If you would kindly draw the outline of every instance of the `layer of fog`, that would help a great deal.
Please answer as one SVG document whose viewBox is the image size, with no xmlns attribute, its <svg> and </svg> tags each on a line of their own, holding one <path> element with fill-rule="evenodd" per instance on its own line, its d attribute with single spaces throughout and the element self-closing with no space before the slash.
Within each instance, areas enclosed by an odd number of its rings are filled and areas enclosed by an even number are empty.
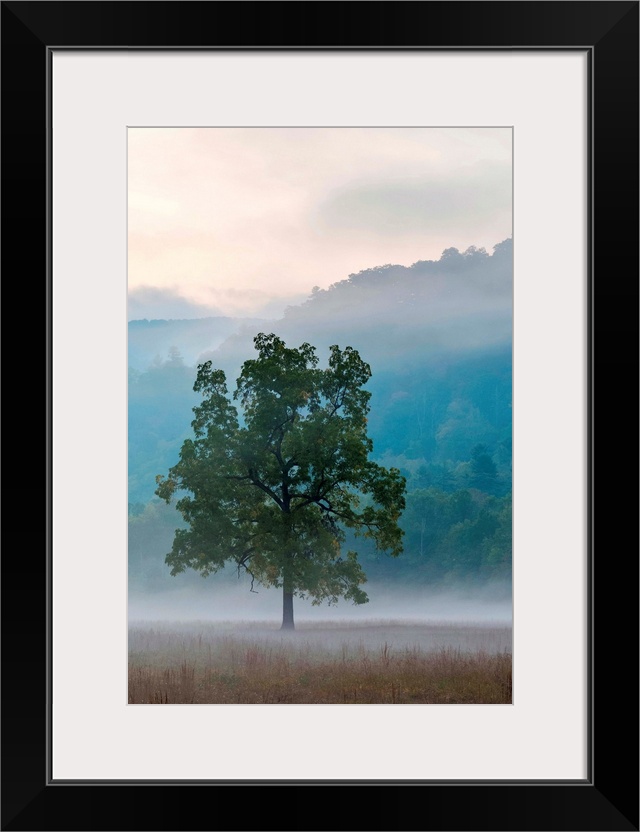
<svg viewBox="0 0 640 832">
<path fill-rule="evenodd" d="M 370 602 L 357 606 L 341 599 L 337 605 L 313 606 L 310 600 L 294 598 L 294 616 L 297 627 L 303 622 L 348 622 L 354 625 L 366 621 L 440 622 L 497 623 L 510 626 L 512 615 L 512 605 L 508 587 L 502 583 L 480 587 L 470 586 L 430 592 L 428 588 L 391 588 L 370 583 L 365 586 Z M 236 583 L 225 581 L 217 583 L 214 576 L 202 581 L 202 586 L 192 585 L 154 593 L 137 591 L 131 586 L 129 592 L 129 624 L 141 621 L 213 621 L 273 622 L 274 626 L 279 627 L 282 613 L 282 590 L 259 587 L 257 592 L 250 592 L 244 580 Z"/>
<path fill-rule="evenodd" d="M 215 648 L 236 646 L 256 648 L 285 648 L 290 659 L 301 658 L 307 661 L 321 660 L 331 654 L 339 654 L 343 660 L 356 660 L 366 654 L 375 659 L 377 653 L 386 658 L 409 651 L 431 652 L 452 651 L 467 653 L 512 653 L 512 633 L 510 625 L 487 622 L 433 622 L 369 620 L 356 623 L 343 619 L 332 622 L 300 622 L 295 631 L 280 631 L 273 622 L 143 621 L 132 623 L 129 628 L 128 645 L 130 656 L 152 662 L 158 660 L 166 662 L 169 656 L 188 656 L 192 659 L 202 656 L 209 646 Z"/>
<path fill-rule="evenodd" d="M 221 346 L 228 337 L 241 331 L 246 326 L 252 333 L 266 325 L 267 321 L 260 319 L 242 319 L 227 317 L 207 317 L 204 310 L 200 310 L 198 317 L 186 314 L 180 319 L 146 319 L 129 321 L 128 332 L 128 365 L 139 372 L 144 372 L 161 359 L 165 359 L 172 350 L 176 351 L 187 365 L 195 366 L 204 348 L 214 350 Z"/>
</svg>

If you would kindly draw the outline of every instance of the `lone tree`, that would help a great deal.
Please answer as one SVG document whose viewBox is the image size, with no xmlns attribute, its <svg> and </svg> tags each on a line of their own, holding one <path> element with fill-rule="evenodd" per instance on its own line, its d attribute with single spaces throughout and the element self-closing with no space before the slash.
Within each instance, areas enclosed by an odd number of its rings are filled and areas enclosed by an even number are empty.
<svg viewBox="0 0 640 832">
<path fill-rule="evenodd" d="M 294 629 L 293 597 L 310 598 L 313 604 L 336 603 L 340 596 L 361 605 L 369 600 L 360 586 L 367 580 L 354 551 L 341 552 L 347 531 L 374 540 L 376 547 L 396 557 L 402 550 L 402 532 L 397 521 L 405 506 L 405 479 L 396 468 L 386 469 L 368 459 L 373 444 L 366 432 L 370 393 L 361 388 L 371 376 L 370 368 L 351 347 L 331 346 L 328 367 L 320 370 L 315 348 L 305 342 L 297 349 L 288 348 L 275 334 L 260 334 L 253 339 L 259 356 L 244 363 L 232 398 L 240 403 L 242 419 L 229 399 L 224 371 L 213 369 L 211 360 L 199 366 L 194 390 L 203 394 L 203 403 L 193 408 L 195 438 L 184 441 L 178 463 L 169 470 L 168 477 L 158 476 L 156 494 L 169 503 L 176 492 L 187 492 L 176 503 L 188 527 L 176 531 L 172 551 L 165 557 L 173 576 L 191 567 L 206 576 L 232 562 L 249 573 L 253 583 L 283 588 L 283 629 Z"/>
</svg>

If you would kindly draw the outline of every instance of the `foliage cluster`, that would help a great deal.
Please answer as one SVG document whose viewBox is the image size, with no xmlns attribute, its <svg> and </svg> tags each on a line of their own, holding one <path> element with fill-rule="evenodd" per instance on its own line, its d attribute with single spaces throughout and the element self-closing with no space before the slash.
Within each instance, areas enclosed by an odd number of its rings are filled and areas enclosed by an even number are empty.
<svg viewBox="0 0 640 832">
<path fill-rule="evenodd" d="M 259 357 L 244 362 L 233 396 L 241 411 L 230 400 L 224 372 L 213 368 L 210 360 L 199 366 L 194 390 L 202 395 L 202 402 L 194 408 L 193 437 L 183 441 L 178 463 L 171 468 L 167 477 L 157 475 L 157 495 L 168 503 L 178 493 L 177 507 L 187 526 L 177 530 L 167 561 L 174 576 L 190 568 L 207 575 L 217 571 L 230 560 L 262 585 L 283 589 L 283 627 L 293 627 L 293 596 L 334 603 L 342 596 L 360 605 L 368 600 L 361 586 L 366 580 L 355 550 L 342 551 L 346 530 L 396 557 L 402 550 L 402 530 L 397 522 L 405 506 L 405 479 L 396 468 L 386 469 L 369 458 L 374 446 L 367 433 L 370 393 L 363 389 L 372 372 L 355 349 L 332 346 L 327 368 L 320 368 L 315 348 L 305 342 L 298 348 L 288 348 L 276 334 L 260 334 L 253 340 Z"/>
</svg>

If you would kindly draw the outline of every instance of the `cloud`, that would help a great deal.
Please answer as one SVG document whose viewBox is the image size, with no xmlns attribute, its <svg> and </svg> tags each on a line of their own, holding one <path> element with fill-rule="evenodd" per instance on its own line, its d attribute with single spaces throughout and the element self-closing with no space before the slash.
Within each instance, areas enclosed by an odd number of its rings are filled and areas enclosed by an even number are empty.
<svg viewBox="0 0 640 832">
<path fill-rule="evenodd" d="M 315 285 L 323 288 L 365 267 L 386 263 L 415 263 L 418 259 L 437 258 L 444 249 L 454 246 L 462 251 L 471 245 L 488 247 L 511 234 L 511 130 L 506 128 L 364 128 L 146 128 L 129 130 L 129 203 L 128 276 L 130 289 L 154 287 L 175 292 L 181 301 L 232 316 L 277 316 Z"/>
<path fill-rule="evenodd" d="M 181 295 L 177 290 L 156 288 L 147 286 L 142 286 L 130 290 L 128 298 L 128 320 L 150 319 L 193 319 L 214 316 L 219 316 L 223 314 L 220 310 L 212 306 L 195 302 Z"/>
<path fill-rule="evenodd" d="M 453 231 L 460 233 L 461 229 L 484 227 L 503 214 L 511 212 L 511 165 L 483 163 L 457 172 L 456 176 L 441 177 L 433 176 L 363 182 L 337 190 L 319 206 L 314 223 L 322 229 L 367 232 L 373 235 L 401 235 Z"/>
<path fill-rule="evenodd" d="M 289 294 L 274 298 L 267 292 L 237 289 L 201 290 L 199 300 L 187 298 L 174 288 L 165 289 L 147 286 L 130 289 L 128 308 L 128 320 L 169 320 L 196 319 L 208 317 L 239 317 L 280 318 L 288 306 L 300 304 L 307 299 L 308 293 Z"/>
</svg>

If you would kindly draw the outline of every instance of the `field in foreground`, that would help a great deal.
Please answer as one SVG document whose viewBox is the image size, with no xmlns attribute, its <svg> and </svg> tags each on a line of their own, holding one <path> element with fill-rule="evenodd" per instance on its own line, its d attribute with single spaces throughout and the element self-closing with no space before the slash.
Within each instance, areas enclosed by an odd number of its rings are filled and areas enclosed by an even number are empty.
<svg viewBox="0 0 640 832">
<path fill-rule="evenodd" d="M 299 623 L 294 633 L 283 633 L 266 623 L 138 622 L 129 627 L 129 671 L 128 702 L 132 704 L 505 704 L 512 701 L 511 628 L 506 625 L 362 621 Z"/>
</svg>

